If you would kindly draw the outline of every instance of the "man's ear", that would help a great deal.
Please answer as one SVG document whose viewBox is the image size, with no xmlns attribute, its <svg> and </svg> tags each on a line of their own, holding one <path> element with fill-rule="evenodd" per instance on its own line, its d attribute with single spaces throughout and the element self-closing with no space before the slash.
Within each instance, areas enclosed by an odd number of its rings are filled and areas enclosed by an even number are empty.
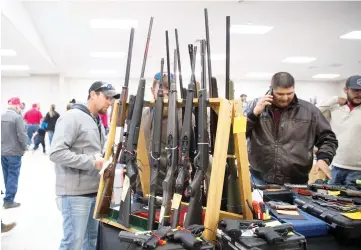
<svg viewBox="0 0 361 250">
<path fill-rule="evenodd" d="M 344 93 L 347 94 L 348 90 L 348 88 L 346 87 L 344 87 Z"/>
</svg>

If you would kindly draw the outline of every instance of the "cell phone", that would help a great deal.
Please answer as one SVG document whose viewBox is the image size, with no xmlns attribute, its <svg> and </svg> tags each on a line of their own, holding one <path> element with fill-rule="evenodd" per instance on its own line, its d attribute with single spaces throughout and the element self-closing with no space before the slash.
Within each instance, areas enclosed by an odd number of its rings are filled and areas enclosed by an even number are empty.
<svg viewBox="0 0 361 250">
<path fill-rule="evenodd" d="M 265 95 L 273 95 L 273 89 L 271 86 L 268 91 L 267 91 Z"/>
</svg>

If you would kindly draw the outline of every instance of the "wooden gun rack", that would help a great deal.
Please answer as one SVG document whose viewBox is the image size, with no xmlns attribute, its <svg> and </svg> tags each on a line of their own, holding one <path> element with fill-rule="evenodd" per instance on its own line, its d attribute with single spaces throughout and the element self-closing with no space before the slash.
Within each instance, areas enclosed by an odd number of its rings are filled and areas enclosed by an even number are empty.
<svg viewBox="0 0 361 250">
<path fill-rule="evenodd" d="M 214 240 L 216 236 L 215 234 L 219 220 L 224 219 L 243 219 L 248 220 L 252 219 L 252 214 L 245 200 L 252 201 L 249 169 L 245 135 L 246 129 L 246 119 L 243 115 L 243 109 L 241 100 L 230 101 L 222 98 L 209 98 L 210 107 L 218 114 L 218 121 L 215 144 L 209 188 L 207 196 L 207 205 L 205 215 L 204 225 L 206 229 L 203 235 L 209 240 Z M 227 157 L 235 157 L 227 155 L 230 129 L 232 124 L 235 144 L 235 149 L 240 187 L 240 191 L 242 208 L 242 215 L 226 212 L 220 210 L 221 204 L 224 178 L 225 174 Z M 143 194 L 148 196 L 150 187 L 150 166 L 144 133 L 141 129 L 139 136 L 137 152 L 138 163 L 141 169 L 139 172 Z M 133 232 L 137 230 L 131 228 L 127 228 L 118 223 L 99 216 L 97 212 L 101 195 L 104 187 L 103 175 L 100 181 L 94 214 L 94 218 L 102 222 L 119 228 L 125 230 Z M 114 141 L 116 126 L 116 114 L 118 113 L 119 103 L 115 103 L 112 114 L 111 127 L 108 140 L 108 145 L 105 160 L 109 159 Z M 150 107 L 154 106 L 154 102 L 145 103 L 144 107 Z M 194 106 L 198 106 L 198 100 L 194 98 Z M 178 100 L 178 107 L 184 106 L 182 102 Z M 167 100 L 165 100 L 164 106 L 168 105 Z"/>
</svg>

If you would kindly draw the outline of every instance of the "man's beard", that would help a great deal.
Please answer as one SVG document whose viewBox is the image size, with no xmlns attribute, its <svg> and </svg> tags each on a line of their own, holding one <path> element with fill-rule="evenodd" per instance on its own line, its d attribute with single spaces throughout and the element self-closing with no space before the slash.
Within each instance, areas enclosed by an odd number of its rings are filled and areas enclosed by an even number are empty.
<svg viewBox="0 0 361 250">
<path fill-rule="evenodd" d="M 361 102 L 359 103 L 355 103 L 354 100 L 356 98 L 351 98 L 349 94 L 347 94 L 347 99 L 348 103 L 349 103 L 353 106 L 359 106 L 361 103 Z M 360 98 L 361 100 L 361 97 L 357 97 Z"/>
<path fill-rule="evenodd" d="M 98 113 L 103 115 L 107 114 L 107 109 L 103 108 L 99 110 L 98 109 Z"/>
</svg>

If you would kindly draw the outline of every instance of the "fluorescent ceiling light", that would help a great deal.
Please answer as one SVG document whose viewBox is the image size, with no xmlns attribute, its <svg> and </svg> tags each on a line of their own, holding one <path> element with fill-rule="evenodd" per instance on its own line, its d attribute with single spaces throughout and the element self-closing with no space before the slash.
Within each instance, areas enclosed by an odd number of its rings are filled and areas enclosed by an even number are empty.
<svg viewBox="0 0 361 250">
<path fill-rule="evenodd" d="M 1 70 L 4 71 L 23 71 L 30 70 L 29 66 L 25 65 L 1 65 Z"/>
<path fill-rule="evenodd" d="M 95 70 L 89 70 L 89 73 L 92 74 L 115 74 L 117 73 L 116 70 L 104 70 L 106 69 L 101 70 L 97 70 L 93 69 Z"/>
<path fill-rule="evenodd" d="M 226 55 L 224 54 L 212 54 L 211 56 L 211 60 L 214 61 L 224 61 L 226 59 Z M 199 61 L 202 59 L 199 57 L 198 56 L 196 60 Z"/>
<path fill-rule="evenodd" d="M 231 34 L 232 33 L 243 34 L 264 34 L 268 32 L 274 28 L 270 26 L 246 25 L 232 25 L 230 29 Z"/>
<path fill-rule="evenodd" d="M 268 78 L 272 76 L 273 75 L 272 73 L 264 72 L 250 72 L 248 73 L 244 76 L 251 78 Z"/>
<path fill-rule="evenodd" d="M 350 32 L 339 37 L 342 39 L 360 39 L 361 41 L 361 31 L 354 31 Z"/>
<path fill-rule="evenodd" d="M 131 28 L 137 28 L 138 22 L 137 20 L 128 20 L 108 19 L 92 19 L 90 22 L 90 27 L 93 28 L 101 28 L 108 29 L 106 28 L 113 29 L 125 29 L 127 30 Z"/>
<path fill-rule="evenodd" d="M 282 62 L 287 63 L 308 63 L 316 60 L 316 58 L 312 57 L 288 57 L 284 59 L 283 58 Z"/>
<path fill-rule="evenodd" d="M 125 56 L 125 53 L 123 52 L 91 52 L 90 55 L 91 57 L 100 58 L 121 58 Z"/>
<path fill-rule="evenodd" d="M 11 49 L 0 49 L 0 56 L 15 56 L 17 55 L 16 51 L 15 51 Z"/>
<path fill-rule="evenodd" d="M 319 79 L 329 79 L 336 78 L 340 76 L 339 74 L 317 74 L 313 76 L 312 77 L 312 78 Z"/>
</svg>

